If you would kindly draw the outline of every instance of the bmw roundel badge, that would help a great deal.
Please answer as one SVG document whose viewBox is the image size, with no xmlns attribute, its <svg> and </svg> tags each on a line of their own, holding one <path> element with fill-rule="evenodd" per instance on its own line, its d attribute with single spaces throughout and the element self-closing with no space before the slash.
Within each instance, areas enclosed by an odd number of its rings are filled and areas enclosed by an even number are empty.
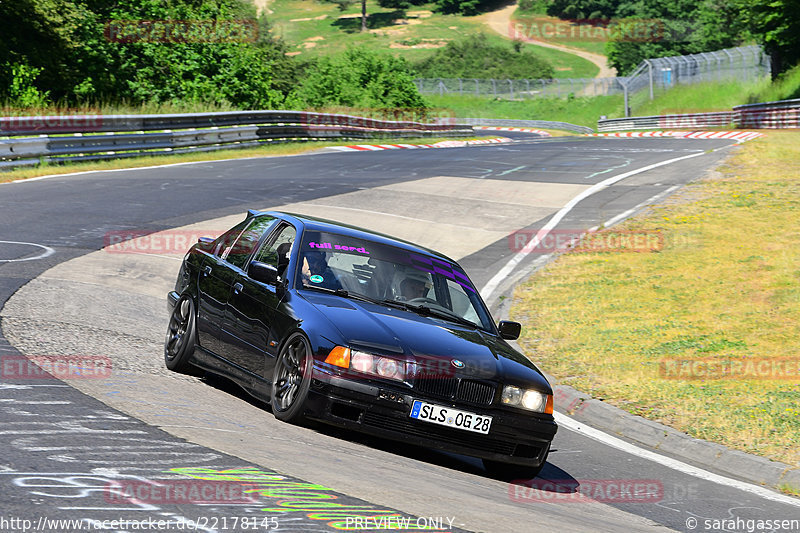
<svg viewBox="0 0 800 533">
<path fill-rule="evenodd" d="M 452 365 L 457 368 L 464 368 L 465 365 L 463 361 L 456 359 L 452 359 L 451 362 Z"/>
</svg>

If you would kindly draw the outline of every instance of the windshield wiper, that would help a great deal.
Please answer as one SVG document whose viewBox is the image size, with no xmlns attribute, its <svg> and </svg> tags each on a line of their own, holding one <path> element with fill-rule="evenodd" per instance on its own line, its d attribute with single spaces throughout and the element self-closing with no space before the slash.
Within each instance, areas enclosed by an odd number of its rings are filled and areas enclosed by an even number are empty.
<svg viewBox="0 0 800 533">
<path fill-rule="evenodd" d="M 382 302 L 389 304 L 414 312 L 421 315 L 434 316 L 438 318 L 442 318 L 474 328 L 479 328 L 480 326 L 454 313 L 447 311 L 422 305 L 416 305 L 396 300 L 385 300 Z"/>
<path fill-rule="evenodd" d="M 369 303 L 382 304 L 379 301 L 358 293 L 352 293 L 343 288 L 335 289 L 312 285 L 304 285 L 303 288 L 307 289 L 311 289 L 332 294 L 343 297 L 353 299 L 369 302 Z"/>
</svg>

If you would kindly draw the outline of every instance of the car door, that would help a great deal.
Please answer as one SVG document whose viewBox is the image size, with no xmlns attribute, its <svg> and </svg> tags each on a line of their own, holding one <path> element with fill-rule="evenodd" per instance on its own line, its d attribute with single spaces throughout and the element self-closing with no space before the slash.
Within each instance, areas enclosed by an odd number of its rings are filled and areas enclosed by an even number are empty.
<svg viewBox="0 0 800 533">
<path fill-rule="evenodd" d="M 238 317 L 231 313 L 231 305 L 240 293 L 242 277 L 246 277 L 245 270 L 260 241 L 271 232 L 277 222 L 277 218 L 266 215 L 260 215 L 251 218 L 238 236 L 225 257 L 230 273 L 226 303 L 220 330 L 221 355 L 236 366 L 246 369 L 248 365 L 246 360 L 250 353 L 246 344 L 242 339 L 239 333 Z"/>
<path fill-rule="evenodd" d="M 235 277 L 235 273 L 227 261 L 228 256 L 238 238 L 250 222 L 245 220 L 219 237 L 215 242 L 212 251 L 207 253 L 203 252 L 203 257 L 199 265 L 198 281 L 197 322 L 197 337 L 199 345 L 205 349 L 217 355 L 222 356 L 224 351 L 224 347 L 221 339 L 227 302 Z"/>
<path fill-rule="evenodd" d="M 237 276 L 227 308 L 237 339 L 237 356 L 240 365 L 251 373 L 266 379 L 274 364 L 274 343 L 272 332 L 275 313 L 286 290 L 275 285 L 262 283 L 251 279 L 244 271 Z M 278 272 L 280 285 L 285 278 L 292 246 L 295 240 L 297 231 L 291 224 L 283 223 L 262 242 L 253 260 L 274 266 Z"/>
</svg>

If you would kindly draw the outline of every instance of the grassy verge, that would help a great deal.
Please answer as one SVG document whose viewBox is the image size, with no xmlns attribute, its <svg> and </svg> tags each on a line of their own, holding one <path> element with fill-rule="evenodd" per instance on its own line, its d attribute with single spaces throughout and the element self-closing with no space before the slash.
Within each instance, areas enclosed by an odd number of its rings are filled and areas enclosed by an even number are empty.
<svg viewBox="0 0 800 533">
<path fill-rule="evenodd" d="M 95 102 L 74 106 L 69 106 L 62 102 L 56 102 L 46 107 L 33 107 L 23 108 L 17 107 L 7 102 L 0 104 L 0 116 L 36 116 L 59 115 L 86 115 L 145 114 L 194 113 L 207 113 L 231 111 L 237 111 L 235 107 L 214 102 L 172 101 L 159 103 L 151 102 L 138 104 L 122 101 L 120 102 Z"/>
<path fill-rule="evenodd" d="M 800 64 L 785 72 L 774 82 L 761 88 L 757 91 L 749 96 L 747 103 L 755 103 L 800 98 Z"/>
<path fill-rule="evenodd" d="M 360 28 L 360 2 L 341 12 L 335 4 L 300 0 L 277 0 L 269 5 L 274 12 L 270 17 L 274 34 L 279 35 L 290 45 L 292 54 L 302 58 L 310 58 L 340 52 L 350 46 L 366 47 L 390 51 L 414 63 L 430 55 L 438 48 L 445 46 L 449 41 L 461 39 L 466 35 L 478 32 L 486 33 L 491 42 L 508 45 L 510 41 L 490 30 L 484 22 L 485 15 L 466 17 L 459 15 L 445 15 L 434 12 L 435 4 L 426 4 L 409 9 L 404 17 L 394 10 L 380 7 L 375 0 L 367 0 L 368 31 L 361 33 Z M 575 78 L 595 76 L 599 69 L 590 62 L 573 54 L 526 44 L 556 68 L 556 77 Z"/>
<path fill-rule="evenodd" d="M 604 114 L 611 118 L 623 117 L 623 99 L 621 95 L 593 97 L 578 97 L 570 99 L 544 98 L 536 99 L 514 100 L 489 99 L 484 97 L 445 95 L 426 95 L 426 99 L 433 107 L 451 109 L 456 117 L 471 118 L 496 118 L 561 121 L 595 128 L 599 117 Z"/>
<path fill-rule="evenodd" d="M 58 164 L 48 164 L 32 167 L 0 172 L 0 183 L 48 175 L 65 174 L 77 172 L 96 171 L 143 167 L 200 161 L 210 161 L 254 157 L 274 157 L 299 154 L 327 147 L 360 144 L 382 144 L 387 143 L 426 144 L 455 139 L 444 137 L 439 138 L 399 139 L 384 139 L 306 142 L 275 144 L 252 148 L 223 150 L 214 152 L 143 156 L 125 159 L 116 159 L 101 161 Z M 461 140 L 493 138 L 499 136 L 493 132 L 469 138 L 457 138 Z"/>
<path fill-rule="evenodd" d="M 667 424 L 690 435 L 795 465 L 800 464 L 800 359 L 796 349 L 800 328 L 800 251 L 797 245 L 797 222 L 800 209 L 800 131 L 781 131 L 742 145 L 719 170 L 721 175 L 691 184 L 666 204 L 624 224 L 624 230 L 663 232 L 666 244 L 660 253 L 575 253 L 565 254 L 516 290 L 511 316 L 525 324 L 521 345 L 560 382 L 578 388 L 630 412 Z M 703 367 L 693 374 L 696 379 L 676 379 L 664 373 L 666 368 L 690 369 L 681 360 L 719 364 L 767 362 L 767 373 L 751 380 L 724 374 L 720 367 L 703 375 Z M 774 380 L 770 365 L 786 358 L 793 364 L 794 376 Z"/>
<path fill-rule="evenodd" d="M 649 94 L 646 90 L 634 96 L 631 103 L 632 116 L 643 116 L 679 113 L 690 113 L 720 111 L 729 111 L 735 106 L 747 103 L 751 97 L 765 90 L 770 84 L 768 79 L 758 81 L 748 82 L 729 81 L 725 82 L 711 82 L 677 87 L 656 95 L 653 101 L 649 100 Z"/>
</svg>

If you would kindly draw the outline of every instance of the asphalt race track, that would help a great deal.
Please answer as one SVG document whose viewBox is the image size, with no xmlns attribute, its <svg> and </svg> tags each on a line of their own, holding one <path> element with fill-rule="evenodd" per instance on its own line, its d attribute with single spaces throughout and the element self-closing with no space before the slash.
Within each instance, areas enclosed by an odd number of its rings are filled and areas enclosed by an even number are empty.
<svg viewBox="0 0 800 533">
<path fill-rule="evenodd" d="M 489 531 L 748 531 L 748 520 L 800 518 L 800 500 L 743 484 L 720 484 L 701 475 L 690 475 L 562 427 L 536 489 L 521 488 L 487 477 L 477 460 L 404 446 L 324 428 L 301 428 L 277 422 L 266 407 L 252 401 L 224 380 L 178 376 L 163 369 L 162 342 L 166 324 L 166 291 L 171 288 L 183 252 L 144 236 L 145 249 L 102 250 L 112 237 L 129 231 L 172 236 L 218 232 L 232 226 L 248 208 L 278 208 L 350 222 L 419 242 L 458 259 L 478 287 L 487 287 L 488 301 L 500 316 L 500 296 L 550 255 L 533 253 L 520 258 L 508 234 L 542 229 L 555 215 L 561 218 L 555 230 L 574 232 L 602 225 L 656 202 L 713 168 L 734 146 L 726 140 L 570 138 L 541 139 L 511 134 L 516 143 L 459 148 L 316 154 L 276 158 L 258 158 L 59 176 L 0 185 L 0 355 L 85 355 L 111 358 L 112 374 L 106 379 L 48 380 L 0 376 L 0 471 L 1 531 L 22 530 L 23 519 L 45 531 L 86 531 L 94 520 L 165 520 L 172 529 L 211 531 L 299 531 L 370 530 Z M 137 501 L 120 497 L 121 487 L 161 487 L 190 480 L 201 485 L 226 481 L 255 490 L 246 496 L 198 506 L 181 500 Z M 591 491 L 600 502 L 586 502 L 546 484 L 556 480 Z M 609 184 L 577 203 L 569 212 L 560 211 L 570 200 L 601 183 Z M 41 523 L 45 519 L 83 519 L 83 530 L 77 525 Z M 107 524 L 107 531 L 136 531 L 141 524 Z M 710 530 L 704 520 L 732 520 L 740 523 Z M 511 271 L 502 280 L 492 279 L 504 268 Z"/>
</svg>

